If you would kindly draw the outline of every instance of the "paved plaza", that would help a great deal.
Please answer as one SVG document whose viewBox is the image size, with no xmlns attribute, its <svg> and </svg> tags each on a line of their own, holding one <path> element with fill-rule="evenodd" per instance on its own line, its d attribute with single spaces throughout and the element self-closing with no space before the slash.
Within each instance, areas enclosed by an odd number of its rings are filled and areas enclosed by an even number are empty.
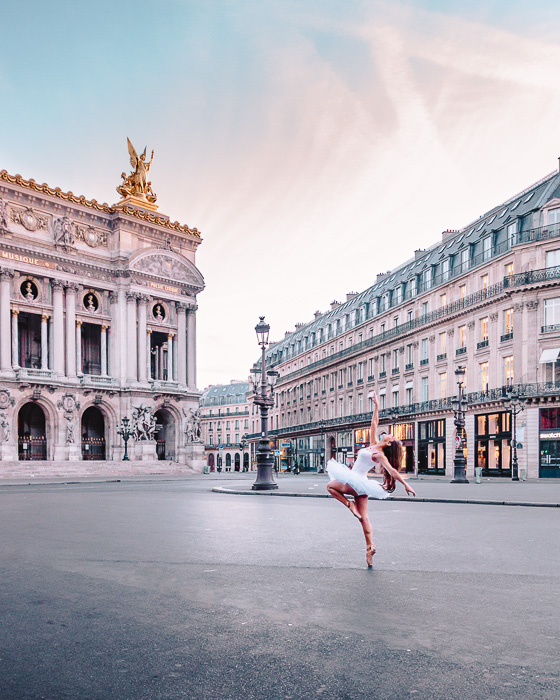
<svg viewBox="0 0 560 700">
<path fill-rule="evenodd" d="M 372 572 L 365 569 L 365 550 L 358 522 L 333 499 L 235 495 L 211 492 L 218 485 L 247 488 L 255 475 L 196 476 L 188 479 L 0 486 L 1 576 L 0 698 L 7 700 L 63 699 L 173 700 L 177 698 L 391 698 L 501 698 L 557 698 L 559 677 L 558 653 L 559 513 L 556 508 L 397 501 L 369 502 L 377 552 Z M 281 489 L 297 483 L 301 492 L 323 489 L 321 477 L 280 477 Z M 523 491 L 547 484 L 517 484 Z M 420 495 L 424 482 L 414 482 Z"/>
</svg>

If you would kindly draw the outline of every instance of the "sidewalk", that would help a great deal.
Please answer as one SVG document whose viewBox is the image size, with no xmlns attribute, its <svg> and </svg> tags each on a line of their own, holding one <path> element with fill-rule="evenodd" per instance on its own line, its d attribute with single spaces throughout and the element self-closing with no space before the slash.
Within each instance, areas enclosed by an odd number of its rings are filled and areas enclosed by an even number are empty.
<svg viewBox="0 0 560 700">
<path fill-rule="evenodd" d="M 472 480 L 467 484 L 453 484 L 447 479 L 439 476 L 435 482 L 431 477 L 410 478 L 410 483 L 416 492 L 416 498 L 406 496 L 401 485 L 398 485 L 396 491 L 386 500 L 414 502 L 472 503 L 490 505 L 528 506 L 537 507 L 560 507 L 560 481 L 555 480 L 516 482 L 506 479 L 485 479 L 479 484 Z M 327 498 L 326 487 L 328 476 L 321 474 L 308 474 L 297 476 L 281 474 L 276 477 L 279 489 L 270 491 L 253 491 L 251 486 L 257 476 L 253 472 L 236 481 L 228 480 L 228 484 L 214 486 L 213 491 L 226 494 Z"/>
</svg>

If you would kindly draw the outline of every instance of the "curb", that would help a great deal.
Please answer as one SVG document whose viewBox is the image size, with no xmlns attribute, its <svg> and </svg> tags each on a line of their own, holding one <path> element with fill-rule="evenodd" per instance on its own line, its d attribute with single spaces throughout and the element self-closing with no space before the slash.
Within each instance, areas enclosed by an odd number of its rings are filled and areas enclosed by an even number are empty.
<svg viewBox="0 0 560 700">
<path fill-rule="evenodd" d="M 491 500 L 459 499 L 431 498 L 424 498 L 396 497 L 390 496 L 384 501 L 397 501 L 410 503 L 414 502 L 425 503 L 444 503 L 467 504 L 498 506 L 542 507 L 549 508 L 556 508 L 560 507 L 560 503 L 526 502 L 505 501 Z M 269 496 L 284 497 L 317 498 L 331 498 L 328 494 L 299 493 L 257 490 L 251 491 L 229 489 L 222 487 L 213 487 L 212 492 L 235 495 Z"/>
</svg>

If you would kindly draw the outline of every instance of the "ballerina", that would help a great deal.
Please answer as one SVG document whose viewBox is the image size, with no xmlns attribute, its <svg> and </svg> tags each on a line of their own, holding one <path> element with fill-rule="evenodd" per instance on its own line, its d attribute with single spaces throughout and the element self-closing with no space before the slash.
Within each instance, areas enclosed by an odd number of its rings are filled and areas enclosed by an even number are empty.
<svg viewBox="0 0 560 700">
<path fill-rule="evenodd" d="M 368 568 L 372 568 L 372 558 L 376 551 L 373 541 L 371 524 L 368 517 L 368 496 L 378 499 L 384 499 L 395 490 L 397 480 L 402 483 L 408 495 L 415 496 L 415 492 L 397 471 L 402 459 L 402 443 L 394 436 L 385 433 L 376 444 L 379 415 L 378 396 L 373 392 L 374 409 L 370 429 L 370 446 L 359 451 L 352 469 L 332 459 L 327 463 L 327 471 L 332 480 L 327 485 L 328 492 L 336 499 L 345 505 L 361 523 L 366 542 L 366 561 Z M 383 484 L 367 478 L 367 473 L 375 466 L 379 466 L 383 475 Z M 353 500 L 348 499 L 347 495 L 353 496 Z"/>
</svg>

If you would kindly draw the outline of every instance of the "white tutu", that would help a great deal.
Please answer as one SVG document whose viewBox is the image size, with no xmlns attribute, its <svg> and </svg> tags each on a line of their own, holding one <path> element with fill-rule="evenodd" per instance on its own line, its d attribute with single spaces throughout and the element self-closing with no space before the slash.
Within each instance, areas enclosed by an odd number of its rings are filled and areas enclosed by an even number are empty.
<svg viewBox="0 0 560 700">
<path fill-rule="evenodd" d="M 367 495 L 377 499 L 386 499 L 390 494 L 384 490 L 380 483 L 372 479 L 368 479 L 367 473 L 362 473 L 354 469 L 350 469 L 345 465 L 340 463 L 332 458 L 327 464 L 326 469 L 331 479 L 336 480 L 349 485 L 359 495 Z M 371 461 L 371 455 L 367 458 Z"/>
</svg>

